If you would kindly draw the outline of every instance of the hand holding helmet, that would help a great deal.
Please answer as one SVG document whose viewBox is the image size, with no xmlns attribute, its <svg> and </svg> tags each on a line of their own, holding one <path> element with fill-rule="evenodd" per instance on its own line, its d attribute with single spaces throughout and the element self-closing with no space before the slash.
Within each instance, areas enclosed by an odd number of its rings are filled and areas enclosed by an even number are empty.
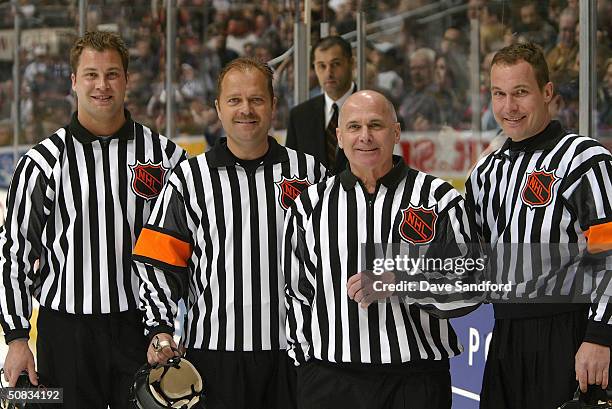
<svg viewBox="0 0 612 409">
<path fill-rule="evenodd" d="M 4 378 L 9 383 L 8 387 L 15 387 L 17 380 L 24 370 L 29 374 L 29 380 L 32 385 L 38 385 L 37 375 L 35 369 L 35 364 L 33 355 L 28 345 L 28 339 L 17 339 L 9 342 L 9 350 L 4 363 Z"/>
<path fill-rule="evenodd" d="M 171 334 L 165 333 L 159 333 L 152 338 L 147 351 L 147 360 L 150 365 L 161 364 L 165 364 L 169 359 L 180 355 L 180 352 Z"/>
<path fill-rule="evenodd" d="M 194 366 L 187 360 L 179 356 L 169 358 L 165 363 L 150 365 L 146 364 L 136 373 L 134 383 L 131 392 L 131 398 L 140 409 L 154 409 L 173 408 L 188 409 L 196 407 L 206 409 L 203 390 L 203 380 Z"/>
</svg>

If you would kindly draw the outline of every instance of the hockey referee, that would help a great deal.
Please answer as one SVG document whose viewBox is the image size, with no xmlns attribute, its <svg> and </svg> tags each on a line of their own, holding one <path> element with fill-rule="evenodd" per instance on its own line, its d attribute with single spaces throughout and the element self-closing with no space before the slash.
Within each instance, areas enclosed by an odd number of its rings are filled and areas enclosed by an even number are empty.
<svg viewBox="0 0 612 409">
<path fill-rule="evenodd" d="M 147 266 L 140 295 L 146 307 L 146 324 L 152 341 L 147 354 L 150 363 L 164 361 L 172 356 L 172 350 L 163 346 L 175 346 L 172 337 L 179 299 L 185 294 L 188 312 L 184 340 L 187 349 L 186 356 L 197 368 L 204 380 L 208 409 L 283 409 L 294 407 L 295 374 L 286 352 L 284 282 L 280 267 L 281 240 L 284 216 L 296 196 L 309 185 L 319 182 L 326 171 L 313 157 L 281 146 L 268 133 L 276 102 L 272 86 L 272 71 L 267 65 L 254 59 L 240 58 L 229 63 L 219 75 L 216 108 L 227 137 L 206 153 L 184 162 L 171 177 L 163 191 L 134 249 L 134 258 Z"/>
<path fill-rule="evenodd" d="M 436 315 L 414 303 L 410 303 L 389 291 L 376 291 L 376 287 L 368 284 L 368 273 L 360 261 L 365 259 L 367 268 L 372 268 L 374 249 L 377 243 L 391 243 L 412 246 L 433 243 L 452 254 L 463 244 L 471 242 L 471 234 L 461 195 L 446 182 L 407 167 L 401 157 L 393 156 L 394 145 L 399 142 L 400 128 L 393 106 L 384 96 L 372 91 L 360 91 L 349 97 L 341 109 L 337 135 L 350 164 L 346 170 L 322 183 L 309 188 L 300 195 L 287 216 L 283 241 L 283 266 L 287 288 L 287 328 L 291 356 L 298 366 L 298 408 L 303 409 L 335 408 L 368 409 L 451 409 L 451 392 L 449 358 L 459 354 L 462 348 L 448 320 L 439 316 L 452 316 L 471 311 L 476 305 L 466 303 L 456 310 L 439 311 Z M 379 275 L 389 285 L 395 279 Z"/>
<path fill-rule="evenodd" d="M 603 257 L 605 262 L 588 266 L 582 263 L 577 270 L 579 275 L 594 268 L 604 267 L 598 273 L 610 280 L 610 251 L 612 247 L 612 184 L 612 155 L 595 140 L 565 131 L 557 121 L 551 120 L 548 107 L 553 95 L 553 85 L 549 80 L 547 62 L 538 46 L 529 43 L 511 45 L 497 52 L 492 62 L 491 75 L 492 104 L 495 118 L 508 138 L 504 145 L 478 162 L 466 184 L 467 210 L 474 217 L 478 232 L 484 243 L 497 251 L 505 249 L 509 252 L 496 260 L 508 279 L 524 291 L 542 296 L 549 294 L 543 284 L 557 283 L 551 296 L 562 296 L 568 267 L 559 266 L 561 257 L 572 247 L 584 246 L 592 258 Z M 607 388 L 612 340 L 612 310 L 605 293 L 600 301 L 592 304 L 564 303 L 520 304 L 520 296 L 514 304 L 494 304 L 495 325 L 485 368 L 480 406 L 485 409 L 528 408 L 555 408 L 572 397 L 578 385 L 584 391 L 592 384 Z M 557 254 L 545 271 L 538 271 L 540 263 L 526 265 L 527 271 L 517 267 L 517 262 L 524 266 L 543 247 L 554 249 Z M 581 279 L 579 286 L 589 282 Z M 518 252 L 529 245 L 525 252 Z"/>
<path fill-rule="evenodd" d="M 9 385 L 13 386 L 22 371 L 27 370 L 31 383 L 38 384 L 33 355 L 28 346 L 33 295 L 39 303 L 37 350 L 38 375 L 46 386 L 63 387 L 63 408 L 128 408 L 128 391 L 135 372 L 146 359 L 143 349 L 148 344 L 144 334 L 143 317 L 139 310 L 139 277 L 131 258 L 133 245 L 169 173 L 185 156 L 185 152 L 170 141 L 131 119 L 128 111 L 123 108 L 128 76 L 128 52 L 121 38 L 115 34 L 106 32 L 89 32 L 75 42 L 70 55 L 72 87 L 77 97 L 77 110 L 70 123 L 28 151 L 18 163 L 8 192 L 6 221 L 0 232 L 0 300 L 1 322 L 9 348 L 4 367 Z"/>
</svg>

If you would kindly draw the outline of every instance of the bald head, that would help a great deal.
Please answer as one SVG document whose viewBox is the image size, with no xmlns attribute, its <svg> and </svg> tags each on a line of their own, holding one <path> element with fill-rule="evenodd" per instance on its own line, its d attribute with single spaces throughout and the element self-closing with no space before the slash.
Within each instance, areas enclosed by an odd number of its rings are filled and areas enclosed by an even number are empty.
<svg viewBox="0 0 612 409">
<path fill-rule="evenodd" d="M 345 113 L 347 109 L 351 110 L 366 106 L 382 106 L 385 111 L 385 115 L 389 115 L 389 121 L 392 123 L 398 123 L 397 115 L 393 104 L 383 95 L 378 92 L 370 90 L 363 90 L 353 94 L 346 100 L 341 109 L 339 115 L 339 125 L 343 124 L 343 117 L 347 116 L 342 114 Z"/>
</svg>

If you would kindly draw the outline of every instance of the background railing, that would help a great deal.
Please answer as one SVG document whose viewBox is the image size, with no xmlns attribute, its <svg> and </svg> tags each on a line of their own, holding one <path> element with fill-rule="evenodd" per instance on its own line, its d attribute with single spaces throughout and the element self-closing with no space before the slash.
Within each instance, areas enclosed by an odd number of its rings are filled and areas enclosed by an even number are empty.
<svg viewBox="0 0 612 409">
<path fill-rule="evenodd" d="M 273 129 L 285 129 L 289 109 L 299 100 L 319 93 L 318 85 L 307 61 L 307 53 L 295 71 L 295 57 L 285 52 L 294 46 L 295 25 L 307 22 L 311 31 L 299 37 L 301 50 L 320 36 L 321 28 L 332 34 L 344 34 L 363 54 L 356 70 L 356 82 L 364 87 L 379 89 L 391 98 L 402 116 L 414 112 L 407 107 L 414 80 L 410 72 L 410 54 L 418 48 L 429 48 L 436 54 L 429 79 L 436 108 L 421 112 L 426 124 L 415 129 L 410 118 L 402 118 L 405 131 L 438 131 L 444 127 L 474 131 L 495 129 L 496 125 L 489 110 L 488 67 L 492 52 L 505 44 L 529 38 L 538 41 L 549 55 L 557 93 L 552 109 L 567 128 L 587 130 L 593 136 L 609 136 L 612 126 L 612 68 L 610 62 L 611 13 L 609 1 L 579 1 L 574 13 L 586 23 L 559 29 L 559 17 L 568 3 L 558 0 L 534 2 L 536 18 L 523 1 L 443 0 L 344 1 L 332 0 L 323 8 L 319 2 L 267 1 L 258 3 L 224 0 L 113 1 L 113 0 L 0 1 L 0 146 L 36 143 L 67 121 L 75 103 L 71 90 L 67 50 L 80 29 L 104 29 L 118 31 L 129 45 L 132 57 L 127 104 L 135 118 L 170 136 L 191 135 L 213 141 L 222 133 L 214 108 L 217 75 L 225 62 L 238 55 L 251 55 L 272 62 L 277 71 L 276 88 L 279 103 Z M 365 24 L 364 37 L 357 36 L 358 14 Z M 308 88 L 297 99 L 296 83 Z M 579 59 L 593 59 L 594 63 L 579 65 Z M 559 48 L 564 40 L 569 51 Z M 598 39 L 588 42 L 589 35 Z"/>
</svg>

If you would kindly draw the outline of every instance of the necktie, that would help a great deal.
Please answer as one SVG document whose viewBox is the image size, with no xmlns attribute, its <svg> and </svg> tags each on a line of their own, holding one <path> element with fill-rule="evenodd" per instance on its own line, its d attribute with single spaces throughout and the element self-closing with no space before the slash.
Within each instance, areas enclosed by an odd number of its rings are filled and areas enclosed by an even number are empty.
<svg viewBox="0 0 612 409">
<path fill-rule="evenodd" d="M 332 104 L 333 113 L 331 118 L 327 126 L 326 131 L 326 151 L 328 163 L 328 169 L 332 169 L 335 164 L 336 151 L 338 143 L 336 133 L 336 129 L 338 126 L 338 107 L 336 103 Z"/>
</svg>

